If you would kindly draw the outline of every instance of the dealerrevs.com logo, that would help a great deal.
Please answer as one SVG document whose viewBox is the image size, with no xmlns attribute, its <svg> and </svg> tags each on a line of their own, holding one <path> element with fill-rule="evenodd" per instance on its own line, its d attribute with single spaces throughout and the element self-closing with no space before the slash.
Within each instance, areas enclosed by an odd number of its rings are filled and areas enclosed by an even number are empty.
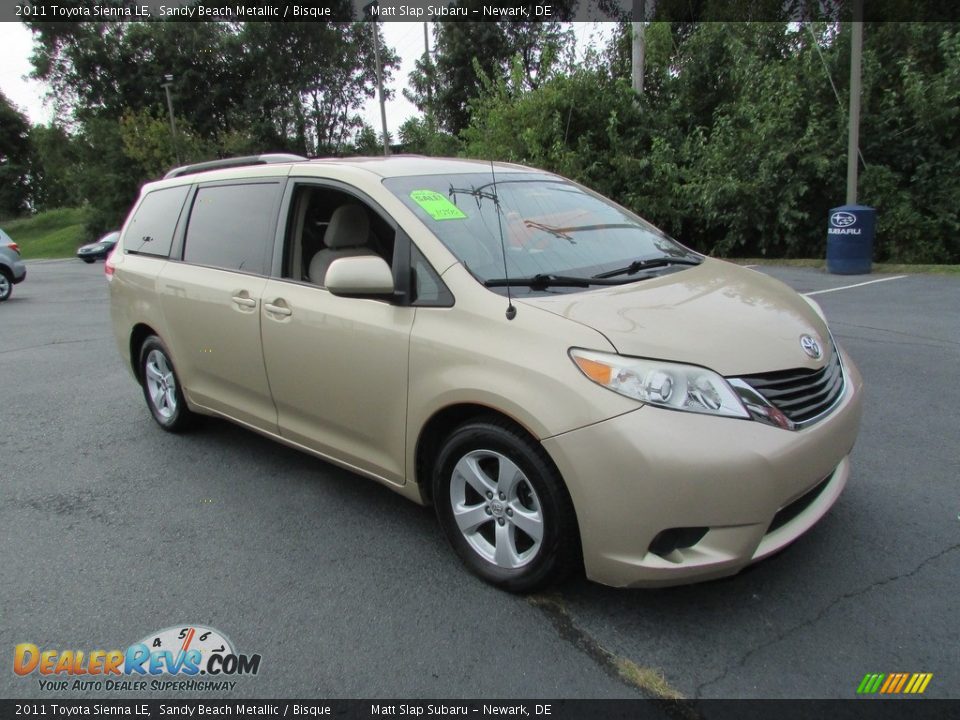
<svg viewBox="0 0 960 720">
<path fill-rule="evenodd" d="M 202 691 L 233 690 L 237 683 L 234 677 L 256 675 L 260 668 L 261 654 L 238 654 L 231 642 L 219 630 L 199 625 L 172 626 L 149 635 L 124 649 L 96 650 L 89 651 L 40 647 L 31 643 L 16 644 L 14 651 L 14 674 L 24 677 L 36 676 L 41 691 L 85 690 L 90 691 Z"/>
</svg>

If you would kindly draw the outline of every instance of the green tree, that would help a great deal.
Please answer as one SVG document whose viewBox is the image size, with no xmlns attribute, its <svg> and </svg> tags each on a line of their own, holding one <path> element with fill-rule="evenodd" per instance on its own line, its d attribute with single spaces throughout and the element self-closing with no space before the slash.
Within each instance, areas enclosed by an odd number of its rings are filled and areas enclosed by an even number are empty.
<svg viewBox="0 0 960 720">
<path fill-rule="evenodd" d="M 376 80 L 373 41 L 373 31 L 380 33 L 379 26 L 367 23 L 246 23 L 237 39 L 244 50 L 240 71 L 249 79 L 245 94 L 246 100 L 238 112 L 254 137 L 271 150 L 288 150 L 309 155 L 338 155 L 345 151 L 353 135 L 362 128 L 361 109 L 364 101 L 375 96 Z M 382 70 L 385 84 L 392 78 L 391 70 L 399 66 L 399 58 L 393 50 L 385 46 L 381 32 L 380 37 Z"/>
<path fill-rule="evenodd" d="M 145 180 L 157 179 L 146 174 L 140 164 L 125 154 L 121 122 L 107 118 L 93 117 L 84 122 L 76 137 L 79 159 L 77 170 L 78 191 L 91 207 L 87 227 L 89 235 L 94 236 L 119 227 L 136 198 L 141 185 Z"/>
<path fill-rule="evenodd" d="M 120 137 L 122 141 L 124 155 L 138 165 L 143 175 L 150 178 L 159 178 L 172 167 L 178 164 L 177 153 L 179 153 L 179 163 L 187 164 L 204 160 L 216 152 L 216 148 L 199 138 L 184 118 L 177 119 L 176 151 L 168 118 L 144 110 L 137 113 L 130 111 L 120 119 Z"/>
<path fill-rule="evenodd" d="M 877 207 L 878 220 L 876 254 L 879 259 L 920 262 L 959 262 L 960 254 L 960 178 L 956 170 L 960 163 L 960 23 L 871 23 L 865 28 L 864 93 L 860 146 L 866 163 L 861 176 L 860 202 Z"/>
<path fill-rule="evenodd" d="M 29 131 L 29 125 L 25 116 L 0 91 L 0 217 L 16 217 L 30 209 L 34 183 L 33 170 L 33 154 Z"/>
<path fill-rule="evenodd" d="M 424 118 L 411 117 L 404 122 L 399 129 L 399 135 L 403 148 L 403 152 L 433 156 L 455 156 L 461 151 L 461 143 L 455 137 L 438 129 L 435 124 L 428 119 Z"/>
<path fill-rule="evenodd" d="M 81 193 L 77 167 L 79 160 L 79 151 L 75 141 L 63 126 L 52 123 L 48 125 L 34 125 L 30 130 L 30 138 L 34 148 L 36 160 L 36 175 L 37 183 L 35 188 L 34 205 L 37 211 L 66 207 L 75 207 L 83 204 L 84 199 Z"/>
<path fill-rule="evenodd" d="M 109 117 L 117 120 L 129 111 L 166 111 L 165 93 L 161 86 L 166 75 L 173 75 L 172 88 L 178 115 L 183 115 L 202 137 L 212 139 L 222 132 L 230 130 L 231 112 L 244 96 L 244 80 L 238 71 L 236 60 L 243 50 L 236 40 L 237 30 L 232 25 L 221 23 L 157 22 L 120 23 L 27 23 L 34 33 L 34 76 L 51 84 L 62 117 L 66 120 L 83 123 L 88 117 Z"/>
<path fill-rule="evenodd" d="M 404 93 L 422 112 L 431 114 L 442 128 L 455 136 L 470 124 L 470 102 L 479 97 L 483 89 L 483 78 L 500 79 L 509 76 L 515 60 L 519 60 L 520 74 L 527 89 L 535 89 L 549 76 L 563 50 L 570 43 L 571 33 L 558 22 L 503 21 L 478 23 L 464 22 L 434 23 L 434 60 L 430 63 L 420 60 L 410 78 L 411 90 Z M 556 17 L 561 20 L 571 18 L 575 2 L 555 2 Z M 484 4 L 478 0 L 468 0 L 460 5 L 477 10 Z M 433 91 L 433 107 L 428 107 L 428 87 Z"/>
<path fill-rule="evenodd" d="M 156 177 L 174 163 L 165 126 L 168 110 L 162 83 L 169 74 L 183 161 L 278 150 L 311 155 L 333 155 L 347 152 L 362 122 L 359 111 L 364 101 L 374 95 L 375 71 L 373 44 L 374 25 L 358 23 L 198 23 L 153 21 L 122 23 L 27 23 L 35 35 L 34 75 L 51 84 L 58 107 L 58 116 L 76 144 L 76 165 L 85 174 L 75 187 L 94 207 L 94 230 L 117 223 L 143 181 Z M 383 47 L 380 60 L 387 79 L 399 60 L 391 48 Z M 348 0 L 337 0 L 334 13 L 349 18 L 352 7 Z M 101 176 L 94 189 L 85 181 L 91 172 Z"/>
<path fill-rule="evenodd" d="M 364 123 L 357 135 L 353 149 L 355 154 L 363 156 L 375 156 L 383 153 L 383 147 L 380 139 L 374 128 L 368 124 Z"/>
</svg>

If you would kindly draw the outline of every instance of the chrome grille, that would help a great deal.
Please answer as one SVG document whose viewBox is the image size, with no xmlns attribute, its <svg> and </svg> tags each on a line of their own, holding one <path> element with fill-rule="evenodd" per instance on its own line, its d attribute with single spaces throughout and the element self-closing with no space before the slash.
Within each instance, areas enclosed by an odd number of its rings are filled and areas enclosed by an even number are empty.
<svg viewBox="0 0 960 720">
<path fill-rule="evenodd" d="M 844 388 L 844 376 L 838 351 L 831 344 L 830 357 L 826 365 L 819 370 L 797 369 L 744 376 L 740 378 L 795 424 L 805 424 L 830 410 L 842 396 Z"/>
</svg>

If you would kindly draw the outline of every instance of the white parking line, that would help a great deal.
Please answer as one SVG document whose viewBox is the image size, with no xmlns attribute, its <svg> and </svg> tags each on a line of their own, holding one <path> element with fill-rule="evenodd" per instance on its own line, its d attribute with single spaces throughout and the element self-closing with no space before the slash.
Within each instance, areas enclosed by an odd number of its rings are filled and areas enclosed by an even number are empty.
<svg viewBox="0 0 960 720">
<path fill-rule="evenodd" d="M 872 280 L 850 285 L 803 293 L 806 296 L 811 296 L 859 287 L 872 284 L 890 281 L 907 277 L 906 275 L 902 275 Z"/>
</svg>

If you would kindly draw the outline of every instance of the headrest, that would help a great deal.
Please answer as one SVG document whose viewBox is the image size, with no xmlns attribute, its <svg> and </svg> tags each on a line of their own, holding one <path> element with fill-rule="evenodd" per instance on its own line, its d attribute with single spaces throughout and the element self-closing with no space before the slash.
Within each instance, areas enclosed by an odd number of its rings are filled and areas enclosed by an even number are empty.
<svg viewBox="0 0 960 720">
<path fill-rule="evenodd" d="M 346 204 L 338 207 L 332 215 L 324 237 L 326 248 L 335 249 L 366 245 L 369 232 L 369 218 L 365 209 L 357 204 Z"/>
</svg>

